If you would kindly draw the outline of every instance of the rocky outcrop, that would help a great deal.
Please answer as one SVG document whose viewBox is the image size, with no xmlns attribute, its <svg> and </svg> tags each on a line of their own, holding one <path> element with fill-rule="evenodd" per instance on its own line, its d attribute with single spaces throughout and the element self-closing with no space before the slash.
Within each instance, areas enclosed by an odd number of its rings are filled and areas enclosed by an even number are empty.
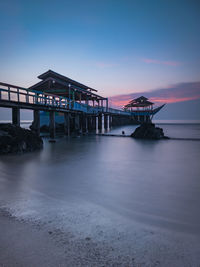
<svg viewBox="0 0 200 267">
<path fill-rule="evenodd" d="M 133 137 L 137 139 L 167 139 L 169 138 L 165 136 L 162 128 L 156 127 L 155 128 L 155 124 L 151 123 L 144 123 L 137 128 L 135 130 L 131 135 L 131 137 Z"/>
<path fill-rule="evenodd" d="M 21 128 L 21 127 L 10 124 L 0 124 L 0 154 L 15 153 L 20 153 L 33 151 L 39 149 L 43 148 L 43 142 L 41 137 L 40 137 L 35 133 L 27 129 Z"/>
</svg>

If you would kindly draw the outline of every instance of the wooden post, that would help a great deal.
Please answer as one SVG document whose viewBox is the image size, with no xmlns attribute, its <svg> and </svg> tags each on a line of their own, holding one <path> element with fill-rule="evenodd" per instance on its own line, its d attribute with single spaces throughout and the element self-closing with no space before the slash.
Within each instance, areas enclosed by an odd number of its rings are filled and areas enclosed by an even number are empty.
<svg viewBox="0 0 200 267">
<path fill-rule="evenodd" d="M 80 116 L 81 115 L 77 114 L 75 116 L 75 131 L 78 131 L 79 133 L 80 129 Z"/>
<path fill-rule="evenodd" d="M 66 133 L 69 137 L 70 135 L 70 113 L 65 113 L 65 117 L 66 123 L 65 121 L 66 127 Z"/>
<path fill-rule="evenodd" d="M 102 130 L 102 114 L 99 114 L 98 117 L 98 129 L 101 130 Z"/>
<path fill-rule="evenodd" d="M 86 129 L 86 133 L 88 133 L 88 121 L 89 117 L 87 116 L 85 117 L 86 121 L 85 119 L 86 123 L 85 125 Z"/>
<path fill-rule="evenodd" d="M 18 108 L 12 108 L 12 123 L 17 126 L 20 126 L 20 109 Z"/>
<path fill-rule="evenodd" d="M 113 127 L 112 126 L 112 115 L 110 115 L 109 118 L 109 128 Z"/>
<path fill-rule="evenodd" d="M 50 117 L 50 121 L 49 125 L 50 131 L 50 138 L 54 139 L 55 137 L 55 112 L 54 111 L 50 111 L 49 113 Z"/>
<path fill-rule="evenodd" d="M 104 128 L 107 129 L 108 127 L 108 115 L 106 114 L 104 114 Z"/>
<path fill-rule="evenodd" d="M 38 110 L 34 110 L 34 115 L 33 113 L 34 117 L 34 127 L 37 134 L 40 135 L 40 111 Z"/>
<path fill-rule="evenodd" d="M 92 119 L 92 129 L 95 130 L 96 130 L 96 116 L 93 116 Z"/>
</svg>

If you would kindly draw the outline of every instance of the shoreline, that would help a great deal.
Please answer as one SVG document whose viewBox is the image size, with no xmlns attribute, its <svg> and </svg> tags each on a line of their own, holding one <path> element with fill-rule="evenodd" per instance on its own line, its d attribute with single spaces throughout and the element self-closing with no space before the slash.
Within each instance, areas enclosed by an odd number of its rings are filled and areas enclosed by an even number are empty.
<svg viewBox="0 0 200 267">
<path fill-rule="evenodd" d="M 84 266 L 91 267 L 114 266 L 119 267 L 123 266 L 134 267 L 158 267 L 171 266 L 184 267 L 189 266 L 194 267 L 199 266 L 200 260 L 198 251 L 197 238 L 193 235 L 181 234 L 176 232 L 163 235 L 160 233 L 159 228 L 153 228 L 145 227 L 142 231 L 136 226 L 134 238 L 134 250 L 122 247 L 124 243 L 131 241 L 125 239 L 122 233 L 118 232 L 117 245 L 107 236 L 106 239 L 101 241 L 93 239 L 93 237 L 75 237 L 72 232 L 64 232 L 59 229 L 49 229 L 48 223 L 44 223 L 28 221 L 14 217 L 4 209 L 0 209 L 0 227 L 1 231 L 0 240 L 0 267 L 13 267 L 18 266 L 22 267 L 33 266 L 51 267 L 58 266 L 62 267 L 67 266 L 73 267 Z M 187 242 L 191 243 L 186 250 Z"/>
</svg>

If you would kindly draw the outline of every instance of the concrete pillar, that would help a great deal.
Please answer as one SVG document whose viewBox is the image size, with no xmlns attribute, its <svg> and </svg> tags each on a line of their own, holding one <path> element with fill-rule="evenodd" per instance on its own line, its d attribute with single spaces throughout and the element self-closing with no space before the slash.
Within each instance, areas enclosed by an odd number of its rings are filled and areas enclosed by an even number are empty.
<svg viewBox="0 0 200 267">
<path fill-rule="evenodd" d="M 112 115 L 109 115 L 109 128 L 113 127 L 112 126 Z"/>
<path fill-rule="evenodd" d="M 92 116 L 88 116 L 88 129 L 90 132 L 93 128 L 93 117 Z"/>
<path fill-rule="evenodd" d="M 77 114 L 75 116 L 75 131 L 80 131 L 80 116 L 81 115 Z"/>
<path fill-rule="evenodd" d="M 34 110 L 33 114 L 34 120 L 34 128 L 37 134 L 40 135 L 40 111 L 38 110 Z"/>
<path fill-rule="evenodd" d="M 64 113 L 64 131 L 65 135 L 69 135 L 68 136 L 70 135 L 70 114 L 68 113 Z"/>
<path fill-rule="evenodd" d="M 104 114 L 104 128 L 107 129 L 108 127 L 108 115 L 106 114 Z"/>
<path fill-rule="evenodd" d="M 15 126 L 20 126 L 20 109 L 18 108 L 12 108 L 12 124 L 17 125 Z"/>
<path fill-rule="evenodd" d="M 86 129 L 86 133 L 88 133 L 88 121 L 89 117 L 86 116 L 85 122 L 86 121 L 85 125 Z"/>
<path fill-rule="evenodd" d="M 82 132 L 86 132 L 86 116 L 87 115 L 83 114 L 81 119 L 81 123 L 82 127 L 81 125 L 82 131 Z"/>
<path fill-rule="evenodd" d="M 49 114 L 50 118 L 49 123 L 50 134 L 50 138 L 54 139 L 55 137 L 55 112 L 54 111 L 50 111 Z"/>
<path fill-rule="evenodd" d="M 96 116 L 93 116 L 92 119 L 92 129 L 95 130 L 96 130 Z"/>
<path fill-rule="evenodd" d="M 101 130 L 102 130 L 102 114 L 99 114 L 98 117 L 98 129 Z"/>
</svg>

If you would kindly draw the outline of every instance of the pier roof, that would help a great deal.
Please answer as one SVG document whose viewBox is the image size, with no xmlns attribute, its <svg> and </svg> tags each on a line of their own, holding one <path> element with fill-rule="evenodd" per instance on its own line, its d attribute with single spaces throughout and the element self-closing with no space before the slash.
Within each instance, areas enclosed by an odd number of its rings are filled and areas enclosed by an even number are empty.
<svg viewBox="0 0 200 267">
<path fill-rule="evenodd" d="M 38 76 L 39 79 L 43 80 L 28 88 L 32 90 L 36 90 L 60 96 L 69 97 L 73 94 L 74 94 L 74 99 L 77 100 L 89 100 L 106 100 L 107 98 L 101 96 L 97 94 L 96 95 L 97 90 L 87 86 L 83 84 L 69 78 L 53 71 L 52 70 L 48 70 L 48 71 Z"/>
<path fill-rule="evenodd" d="M 125 108 L 136 107 L 146 107 L 154 105 L 154 103 L 149 101 L 148 98 L 147 98 L 143 96 L 140 97 L 132 100 L 126 105 L 125 104 Z"/>
</svg>

